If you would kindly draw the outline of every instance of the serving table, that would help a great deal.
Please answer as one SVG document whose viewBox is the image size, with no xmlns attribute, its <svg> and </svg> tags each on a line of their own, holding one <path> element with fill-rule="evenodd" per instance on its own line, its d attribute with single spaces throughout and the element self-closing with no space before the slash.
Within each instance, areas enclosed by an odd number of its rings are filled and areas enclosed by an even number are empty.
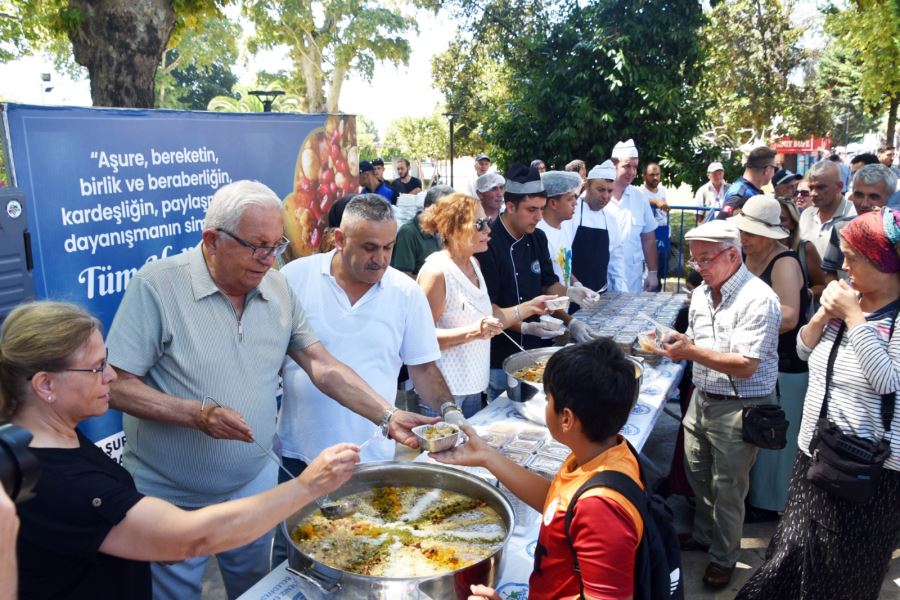
<svg viewBox="0 0 900 600">
<path fill-rule="evenodd" d="M 683 365 L 666 360 L 657 365 L 645 365 L 638 401 L 621 433 L 639 452 L 643 448 L 666 402 L 676 392 L 684 370 Z M 504 553 L 504 563 L 497 586 L 501 599 L 526 599 L 541 515 L 510 495 L 516 510 L 517 525 Z M 241 600 L 318 600 L 322 595 L 310 585 L 287 571 L 286 560 L 241 596 Z M 527 419 L 522 413 L 529 411 L 518 410 L 505 394 L 468 419 L 480 434 L 498 430 L 517 431 L 523 429 L 536 429 L 544 426 Z M 474 473 L 496 482 L 487 470 L 464 467 L 455 467 Z M 425 453 L 416 456 L 415 461 L 431 461 Z"/>
</svg>

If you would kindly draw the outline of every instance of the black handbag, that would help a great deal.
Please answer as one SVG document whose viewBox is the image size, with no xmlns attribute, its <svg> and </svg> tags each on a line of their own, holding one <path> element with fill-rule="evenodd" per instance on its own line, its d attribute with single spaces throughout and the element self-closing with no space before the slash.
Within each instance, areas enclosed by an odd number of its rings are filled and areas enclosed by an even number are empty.
<svg viewBox="0 0 900 600">
<path fill-rule="evenodd" d="M 787 438 L 786 434 L 789 424 L 784 411 L 779 404 L 757 404 L 753 405 L 744 405 L 742 411 L 742 437 L 743 441 L 763 449 L 778 450 L 783 449 L 787 443 Z M 742 398 L 729 374 L 728 378 L 736 397 Z"/>
<path fill-rule="evenodd" d="M 784 411 L 778 404 L 760 404 L 743 406 L 742 419 L 742 437 L 744 441 L 764 449 L 779 450 L 784 448 L 787 443 L 787 431 L 789 424 Z"/>
<path fill-rule="evenodd" d="M 846 327 L 842 322 L 835 339 L 828 359 L 825 381 L 825 393 L 815 433 L 810 444 L 811 461 L 807 469 L 806 478 L 814 484 L 835 496 L 856 504 L 864 503 L 873 496 L 883 469 L 883 464 L 891 453 L 889 440 L 874 441 L 846 433 L 827 419 L 827 404 L 836 355 Z M 889 435 L 895 407 L 895 394 L 883 394 L 881 401 L 880 413 L 884 432 Z M 893 334 L 893 323 L 897 315 L 895 311 L 891 327 Z"/>
<path fill-rule="evenodd" d="M 744 442 L 766 449 L 780 450 L 786 446 L 787 441 L 786 434 L 789 423 L 783 410 L 779 404 L 757 404 L 755 405 L 744 405 L 742 411 L 742 438 Z M 731 376 L 727 377 L 737 399 L 743 399 Z M 713 324 L 713 335 L 715 336 L 715 315 L 710 309 L 710 317 Z"/>
</svg>

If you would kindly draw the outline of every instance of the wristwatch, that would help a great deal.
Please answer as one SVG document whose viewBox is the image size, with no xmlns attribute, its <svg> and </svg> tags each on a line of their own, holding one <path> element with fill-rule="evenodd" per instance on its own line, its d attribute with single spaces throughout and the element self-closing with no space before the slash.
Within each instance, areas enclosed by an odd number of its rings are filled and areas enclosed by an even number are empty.
<svg viewBox="0 0 900 600">
<path fill-rule="evenodd" d="M 448 411 L 456 411 L 461 412 L 460 407 L 456 403 L 451 401 L 448 401 L 441 404 L 440 409 L 441 415 L 445 417 Z"/>
<path fill-rule="evenodd" d="M 383 414 L 379 425 L 382 433 L 384 436 L 390 439 L 389 433 L 389 429 L 390 421 L 393 416 L 398 410 L 396 407 L 389 407 Z"/>
</svg>

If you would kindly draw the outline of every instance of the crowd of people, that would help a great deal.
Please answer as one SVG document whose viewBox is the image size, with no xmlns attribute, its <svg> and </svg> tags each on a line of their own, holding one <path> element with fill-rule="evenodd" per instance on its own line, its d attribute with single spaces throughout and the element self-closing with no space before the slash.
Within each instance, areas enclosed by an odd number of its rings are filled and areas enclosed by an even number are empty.
<svg viewBox="0 0 900 600">
<path fill-rule="evenodd" d="M 220 188 L 210 202 L 200 244 L 184 253 L 145 265 L 130 282 L 105 340 L 97 320 L 74 305 L 45 301 L 21 305 L 6 318 L 0 336 L 0 420 L 27 428 L 44 473 L 34 499 L 19 506 L 19 583 L 23 598 L 106 597 L 199 598 L 208 556 L 216 554 L 230 598 L 241 594 L 285 557 L 289 542 L 272 526 L 348 479 L 356 462 L 393 458 L 394 442 L 417 448 L 411 428 L 440 419 L 462 424 L 471 441 L 435 459 L 449 463 L 483 466 L 543 516 L 539 545 L 550 558 L 530 578 L 531 597 L 631 597 L 637 548 L 645 526 L 636 507 L 620 494 L 599 492 L 577 503 L 569 546 L 560 532 L 574 491 L 597 471 L 618 470 L 643 487 L 636 461 L 620 434 L 635 396 L 633 370 L 615 343 L 594 339 L 587 324 L 571 313 L 596 307 L 604 290 L 637 293 L 661 289 L 657 234 L 670 209 L 658 162 L 644 165 L 642 187 L 633 186 L 641 165 L 637 145 L 629 140 L 617 143 L 609 158 L 590 168 L 579 159 L 553 171 L 541 159 L 497 173 L 486 155 L 477 156 L 475 181 L 466 193 L 442 185 L 427 190 L 422 211 L 399 229 L 391 203 L 424 187 L 401 158 L 393 183 L 383 180 L 384 161 L 360 162 L 361 191 L 332 206 L 325 251 L 273 268 L 286 247 L 280 199 L 260 182 L 239 181 Z M 748 508 L 781 519 L 763 565 L 739 593 L 742 598 L 875 598 L 900 534 L 900 441 L 892 440 L 894 394 L 900 387 L 900 343 L 892 338 L 900 304 L 900 213 L 889 208 L 898 177 L 882 163 L 817 161 L 802 178 L 777 166 L 775 151 L 763 146 L 748 153 L 742 175 L 728 184 L 721 163 L 712 162 L 696 198 L 710 215 L 686 235 L 692 270 L 703 279 L 692 293 L 684 331 L 662 341 L 661 354 L 692 365 L 692 387 L 684 418 L 684 471 L 696 504 L 692 533 L 681 540 L 682 550 L 709 555 L 702 582 L 715 589 L 731 583 Z M 563 341 L 575 342 L 548 362 L 545 374 L 547 428 L 573 451 L 552 483 L 510 463 L 479 439 L 465 421 L 506 390 L 505 357 Z M 808 478 L 826 429 L 887 447 L 874 490 L 864 502 L 848 501 Z M 124 468 L 107 459 L 75 426 L 112 406 L 124 413 Z M 749 407 L 779 404 L 790 423 L 783 450 L 762 449 L 746 440 L 744 416 Z M 394 406 L 398 382 L 409 378 L 416 393 L 410 411 Z M 477 585 L 474 597 L 498 598 L 496 590 Z M 573 307 L 550 307 L 565 295 Z"/>
</svg>

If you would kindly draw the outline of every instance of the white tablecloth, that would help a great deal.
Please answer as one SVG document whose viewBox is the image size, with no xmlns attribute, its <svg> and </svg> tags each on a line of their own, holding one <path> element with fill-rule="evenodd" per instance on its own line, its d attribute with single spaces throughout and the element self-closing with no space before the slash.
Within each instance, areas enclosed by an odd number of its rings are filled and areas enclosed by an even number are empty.
<svg viewBox="0 0 900 600">
<path fill-rule="evenodd" d="M 504 564 L 496 587 L 503 599 L 522 599 L 526 598 L 540 524 L 540 514 L 511 497 L 516 510 L 517 525 L 504 553 Z M 666 361 L 658 366 L 645 366 L 639 398 L 622 433 L 638 451 L 642 449 L 649 436 L 666 401 L 674 394 L 683 373 L 683 366 Z M 268 600 L 285 599 L 294 600 L 315 599 L 321 597 L 310 585 L 285 570 L 288 563 L 284 562 L 244 594 L 240 600 Z M 513 427 L 534 427 L 533 423 L 525 419 L 505 396 L 501 396 L 468 420 L 478 431 L 485 431 L 492 426 L 503 424 Z M 416 461 L 429 461 L 427 454 L 420 454 Z M 485 471 L 479 474 L 491 480 L 490 474 Z M 462 468 L 468 471 L 478 473 L 478 469 Z"/>
</svg>

